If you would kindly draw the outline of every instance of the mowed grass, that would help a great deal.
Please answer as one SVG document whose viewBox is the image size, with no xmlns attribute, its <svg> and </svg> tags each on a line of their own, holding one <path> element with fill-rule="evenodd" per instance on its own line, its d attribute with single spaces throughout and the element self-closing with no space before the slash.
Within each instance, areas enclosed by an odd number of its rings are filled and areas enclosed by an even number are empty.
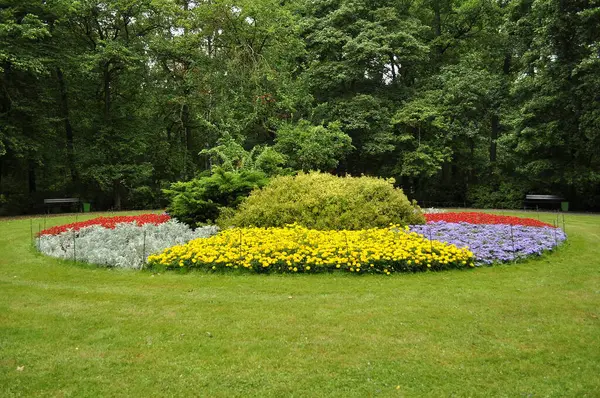
<svg viewBox="0 0 600 398">
<path fill-rule="evenodd" d="M 273 396 L 528 396 L 600 396 L 600 216 L 566 214 L 567 243 L 551 255 L 521 263 L 464 271 L 383 276 L 329 275 L 256 275 L 153 273 L 102 269 L 56 260 L 37 254 L 30 244 L 30 219 L 0 221 L 0 396 L 214 396 L 218 397 Z M 47 226 L 73 222 L 73 216 L 48 218 Z M 555 215 L 541 212 L 542 220 L 550 221 Z"/>
</svg>

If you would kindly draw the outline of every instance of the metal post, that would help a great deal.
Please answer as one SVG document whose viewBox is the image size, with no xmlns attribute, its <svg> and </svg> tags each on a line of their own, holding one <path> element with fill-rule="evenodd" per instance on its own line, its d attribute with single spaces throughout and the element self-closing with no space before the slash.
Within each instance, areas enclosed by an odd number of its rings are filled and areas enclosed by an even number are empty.
<svg viewBox="0 0 600 398">
<path fill-rule="evenodd" d="M 348 241 L 347 234 L 345 231 L 344 233 L 346 245 L 346 257 L 347 261 L 346 265 L 349 266 L 349 246 Z"/>
<path fill-rule="evenodd" d="M 146 261 L 146 232 L 144 229 L 143 240 L 143 246 L 142 261 L 140 269 L 142 269 Z"/>
<path fill-rule="evenodd" d="M 516 252 L 514 239 L 513 224 L 510 224 L 511 236 L 512 243 L 513 255 L 513 261 L 516 262 Z"/>
<path fill-rule="evenodd" d="M 242 261 L 242 251 L 243 237 L 243 233 L 241 227 L 239 230 L 239 257 L 240 267 L 242 267 L 243 266 Z"/>
<path fill-rule="evenodd" d="M 431 232 L 431 228 L 429 224 L 426 224 L 428 228 L 428 232 L 430 243 L 430 251 L 431 257 L 433 254 L 433 245 Z"/>
<path fill-rule="evenodd" d="M 74 229 L 73 232 L 73 261 L 76 262 L 76 233 Z"/>
</svg>

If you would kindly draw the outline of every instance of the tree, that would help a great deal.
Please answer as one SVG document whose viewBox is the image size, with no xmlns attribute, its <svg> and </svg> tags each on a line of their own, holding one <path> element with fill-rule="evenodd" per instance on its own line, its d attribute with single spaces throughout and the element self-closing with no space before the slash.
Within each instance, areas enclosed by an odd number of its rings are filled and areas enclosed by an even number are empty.
<svg viewBox="0 0 600 398">
<path fill-rule="evenodd" d="M 596 153 L 600 143 L 600 115 L 598 108 L 600 85 L 600 32 L 598 28 L 600 20 L 600 8 L 591 1 L 578 1 L 542 0 L 534 3 L 523 1 L 515 3 L 512 15 L 515 26 L 529 26 L 528 30 L 518 30 L 514 33 L 519 40 L 519 74 L 513 90 L 520 106 L 513 119 L 515 129 L 503 139 L 521 161 L 517 163 L 521 178 L 528 182 L 529 189 L 533 192 L 561 194 L 578 204 L 588 206 L 598 203 L 600 195 L 600 160 Z M 538 33 L 532 38 L 527 33 L 532 31 Z"/>
</svg>

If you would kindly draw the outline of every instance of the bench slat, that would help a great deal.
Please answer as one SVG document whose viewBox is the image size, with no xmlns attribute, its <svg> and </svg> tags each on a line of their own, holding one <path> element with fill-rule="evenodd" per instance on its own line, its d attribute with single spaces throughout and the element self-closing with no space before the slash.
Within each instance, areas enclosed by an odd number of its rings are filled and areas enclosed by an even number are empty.
<svg viewBox="0 0 600 398">
<path fill-rule="evenodd" d="M 526 200 L 531 200 L 550 201 L 561 201 L 565 200 L 563 198 L 556 195 L 526 195 Z"/>
<path fill-rule="evenodd" d="M 52 204 L 71 203 L 78 203 L 81 201 L 77 198 L 63 198 L 59 199 L 44 199 L 44 204 Z"/>
</svg>

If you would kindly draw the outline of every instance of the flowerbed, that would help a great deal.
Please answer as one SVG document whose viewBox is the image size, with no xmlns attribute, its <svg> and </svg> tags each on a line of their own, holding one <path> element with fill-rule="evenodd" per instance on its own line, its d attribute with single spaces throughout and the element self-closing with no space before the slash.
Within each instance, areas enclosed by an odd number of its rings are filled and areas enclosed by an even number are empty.
<svg viewBox="0 0 600 398">
<path fill-rule="evenodd" d="M 219 230 L 215 227 L 205 227 L 194 230 L 166 215 L 149 214 L 137 216 L 101 217 L 91 220 L 42 230 L 37 239 L 37 246 L 42 253 L 55 257 L 123 268 L 142 268 L 146 262 L 150 268 L 165 269 L 195 269 L 216 270 L 237 268 L 260 272 L 326 272 L 336 270 L 358 273 L 390 273 L 404 271 L 442 270 L 511 261 L 541 254 L 554 248 L 567 238 L 561 229 L 533 219 L 469 212 L 465 213 L 429 213 L 425 215 L 428 221 L 426 225 L 413 225 L 406 229 L 397 226 L 353 231 L 317 231 L 294 225 L 283 228 L 233 228 L 216 235 Z"/>
<path fill-rule="evenodd" d="M 39 235 L 57 235 L 69 230 L 76 231 L 88 227 L 97 225 L 105 228 L 114 229 L 118 224 L 127 223 L 134 223 L 140 226 L 147 224 L 159 225 L 170 220 L 170 216 L 165 214 L 160 215 L 156 214 L 143 214 L 145 215 L 130 216 L 100 217 L 85 221 L 62 225 L 42 230 Z"/>
<path fill-rule="evenodd" d="M 460 249 L 453 245 L 436 241 L 429 241 L 421 235 L 393 226 L 386 229 L 373 229 L 354 231 L 324 231 L 312 230 L 295 225 L 284 228 L 232 228 L 210 238 L 192 240 L 186 244 L 172 247 L 160 254 L 149 256 L 148 267 L 172 269 L 176 268 L 191 269 L 219 270 L 235 268 L 250 270 L 257 272 L 292 272 L 314 273 L 338 270 L 359 273 L 378 273 L 391 274 L 392 272 L 438 270 L 454 268 L 467 268 L 473 266 L 473 255 L 467 248 Z"/>
<path fill-rule="evenodd" d="M 161 251 L 168 247 L 186 242 L 193 239 L 211 236 L 217 233 L 218 229 L 214 227 L 204 227 L 193 230 L 186 225 L 173 220 L 169 220 L 168 216 L 159 216 L 152 214 L 142 216 L 99 218 L 84 222 L 70 224 L 44 230 L 37 239 L 37 247 L 42 253 L 54 257 L 73 260 L 114 267 L 140 269 L 147 260 L 148 255 Z"/>
<path fill-rule="evenodd" d="M 426 222 L 437 222 L 442 221 L 450 223 L 488 224 L 522 225 L 536 227 L 554 227 L 550 224 L 546 223 L 534 219 L 509 216 L 503 216 L 477 212 L 449 212 L 447 213 L 431 213 L 425 214 Z"/>
</svg>

